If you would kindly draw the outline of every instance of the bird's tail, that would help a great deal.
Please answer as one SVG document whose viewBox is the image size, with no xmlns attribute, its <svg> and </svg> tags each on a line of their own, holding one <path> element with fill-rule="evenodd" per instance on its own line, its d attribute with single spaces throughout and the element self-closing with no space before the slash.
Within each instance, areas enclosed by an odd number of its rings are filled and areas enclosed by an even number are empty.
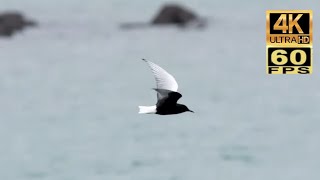
<svg viewBox="0 0 320 180">
<path fill-rule="evenodd" d="M 139 114 L 152 114 L 156 113 L 156 106 L 155 105 L 153 106 L 139 106 Z"/>
</svg>

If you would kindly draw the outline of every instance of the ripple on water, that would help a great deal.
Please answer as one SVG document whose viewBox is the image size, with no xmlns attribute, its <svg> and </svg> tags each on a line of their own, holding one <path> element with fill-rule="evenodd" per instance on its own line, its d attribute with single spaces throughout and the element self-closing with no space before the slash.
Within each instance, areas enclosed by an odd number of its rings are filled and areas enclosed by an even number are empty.
<svg viewBox="0 0 320 180">
<path fill-rule="evenodd" d="M 253 163 L 255 160 L 255 158 L 252 153 L 247 146 L 238 145 L 234 145 L 232 146 L 227 146 L 220 149 L 220 157 L 225 161 L 230 161 L 248 163 Z"/>
</svg>

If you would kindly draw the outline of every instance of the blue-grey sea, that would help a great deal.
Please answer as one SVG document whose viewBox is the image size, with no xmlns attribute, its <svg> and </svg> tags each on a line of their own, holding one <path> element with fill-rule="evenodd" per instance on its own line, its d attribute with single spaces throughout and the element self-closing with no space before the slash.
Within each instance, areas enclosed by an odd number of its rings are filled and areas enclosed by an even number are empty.
<svg viewBox="0 0 320 180">
<path fill-rule="evenodd" d="M 210 0 L 183 0 L 177 1 L 207 18 L 210 23 L 206 29 L 181 29 L 173 27 L 149 28 L 125 30 L 119 28 L 120 24 L 128 22 L 148 22 L 166 1 L 135 0 L 0 0 L 0 11 L 18 10 L 39 23 L 38 27 L 28 29 L 10 38 L 0 38 L 0 180 L 195 180 L 320 180 L 320 69 L 319 58 L 320 0 L 266 0 L 262 1 Z M 266 22 L 265 11 L 270 9 L 312 9 L 314 14 L 314 70 L 312 75 L 266 75 Z M 179 89 L 183 96 L 179 102 L 188 105 L 195 113 L 187 113 L 171 116 L 141 115 L 137 113 L 139 105 L 155 105 L 157 95 L 151 88 L 155 87 L 155 81 L 149 68 L 140 58 L 145 58 L 158 64 L 174 75 L 179 83 Z"/>
</svg>

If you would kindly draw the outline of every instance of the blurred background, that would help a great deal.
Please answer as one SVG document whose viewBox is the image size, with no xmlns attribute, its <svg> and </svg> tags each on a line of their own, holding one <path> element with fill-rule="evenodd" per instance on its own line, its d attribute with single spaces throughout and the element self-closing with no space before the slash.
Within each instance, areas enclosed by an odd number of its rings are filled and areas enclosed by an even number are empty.
<svg viewBox="0 0 320 180">
<path fill-rule="evenodd" d="M 0 13 L 13 10 L 20 11 L 28 18 L 37 22 L 36 26 L 17 33 L 10 37 L 0 37 L 0 180 L 31 180 L 35 179 L 54 180 L 101 180 L 244 180 L 299 180 L 303 179 L 316 180 L 320 179 L 320 141 L 320 121 L 319 107 L 320 93 L 318 51 L 320 17 L 316 7 L 320 7 L 320 0 L 289 1 L 181 0 L 175 2 L 188 8 L 206 19 L 208 24 L 203 28 L 184 28 L 168 26 L 126 29 L 119 28 L 122 23 L 138 22 L 149 23 L 167 1 L 129 0 L 0 0 Z M 266 75 L 265 35 L 266 20 L 265 11 L 271 9 L 312 9 L 314 14 L 314 63 L 312 75 Z M 142 57 L 160 65 L 176 77 L 183 97 L 178 101 L 196 112 L 172 116 L 138 115 L 138 105 L 155 105 L 157 95 L 151 89 L 156 85 L 149 67 L 141 60 Z"/>
</svg>

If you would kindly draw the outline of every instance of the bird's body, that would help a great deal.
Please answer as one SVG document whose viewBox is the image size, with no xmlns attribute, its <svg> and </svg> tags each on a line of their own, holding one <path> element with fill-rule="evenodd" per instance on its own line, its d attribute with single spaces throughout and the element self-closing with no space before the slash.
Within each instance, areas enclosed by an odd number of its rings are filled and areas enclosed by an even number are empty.
<svg viewBox="0 0 320 180">
<path fill-rule="evenodd" d="M 162 68 L 154 63 L 151 62 L 144 59 L 142 59 L 146 62 L 147 62 L 151 69 L 155 77 L 157 86 L 158 87 L 153 90 L 157 91 L 157 104 L 154 106 L 139 106 L 139 113 L 144 114 L 153 114 L 166 115 L 177 114 L 182 113 L 187 111 L 194 112 L 190 110 L 186 106 L 182 104 L 178 104 L 177 102 L 182 96 L 178 91 L 177 93 L 178 87 L 178 85 L 174 77 Z"/>
</svg>

